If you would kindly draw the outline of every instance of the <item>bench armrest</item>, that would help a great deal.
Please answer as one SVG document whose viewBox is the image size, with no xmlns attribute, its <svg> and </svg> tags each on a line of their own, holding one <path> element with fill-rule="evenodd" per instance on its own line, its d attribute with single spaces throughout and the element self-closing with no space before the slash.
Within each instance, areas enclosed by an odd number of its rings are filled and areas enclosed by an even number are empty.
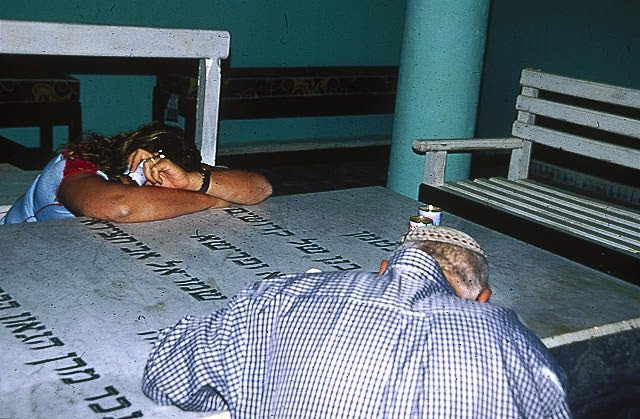
<svg viewBox="0 0 640 419">
<path fill-rule="evenodd" d="M 515 137 L 510 137 L 506 138 L 484 139 L 471 138 L 467 139 L 426 140 L 413 140 L 412 147 L 415 152 L 422 153 L 433 151 L 465 151 L 491 149 L 517 149 L 523 147 L 523 140 Z"/>
<path fill-rule="evenodd" d="M 511 155 L 508 178 L 513 180 L 527 177 L 528 173 L 531 146 L 530 142 L 514 137 L 506 137 L 508 138 L 482 139 L 473 138 L 467 139 L 423 140 L 414 140 L 412 144 L 413 150 L 418 153 L 425 153 L 425 163 L 423 177 L 423 183 L 434 186 L 442 186 L 444 183 L 444 176 L 447 157 L 447 152 L 460 152 L 476 150 L 511 150 Z"/>
</svg>

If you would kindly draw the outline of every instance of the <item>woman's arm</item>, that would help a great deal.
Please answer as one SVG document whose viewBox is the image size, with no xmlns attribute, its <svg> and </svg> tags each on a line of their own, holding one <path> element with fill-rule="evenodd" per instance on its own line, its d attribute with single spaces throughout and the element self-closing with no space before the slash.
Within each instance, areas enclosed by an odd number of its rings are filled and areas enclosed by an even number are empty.
<svg viewBox="0 0 640 419">
<path fill-rule="evenodd" d="M 112 182 L 90 173 L 78 173 L 63 179 L 58 191 L 58 201 L 76 216 L 85 216 L 102 220 L 121 222 L 136 222 L 162 220 L 200 211 L 207 209 L 227 206 L 230 202 L 211 195 L 194 192 L 186 190 L 146 186 L 142 187 Z"/>
<path fill-rule="evenodd" d="M 271 195 L 272 191 L 272 187 L 268 180 L 260 174 L 253 172 L 235 169 L 219 168 L 204 165 L 210 172 L 210 183 L 206 193 L 209 195 L 217 197 L 226 201 L 246 205 L 252 205 L 263 201 Z M 190 174 L 199 189 L 202 184 L 202 175 L 198 172 Z"/>
<path fill-rule="evenodd" d="M 243 170 L 213 167 L 206 165 L 202 165 L 210 173 L 209 186 L 204 193 L 231 203 L 249 205 L 256 204 L 263 201 L 271 195 L 272 187 L 268 180 L 261 174 Z M 168 188 L 175 188 L 198 192 L 203 185 L 203 175 L 199 172 L 186 172 L 167 158 L 149 157 L 144 163 L 144 172 L 147 179 L 151 184 Z"/>
</svg>

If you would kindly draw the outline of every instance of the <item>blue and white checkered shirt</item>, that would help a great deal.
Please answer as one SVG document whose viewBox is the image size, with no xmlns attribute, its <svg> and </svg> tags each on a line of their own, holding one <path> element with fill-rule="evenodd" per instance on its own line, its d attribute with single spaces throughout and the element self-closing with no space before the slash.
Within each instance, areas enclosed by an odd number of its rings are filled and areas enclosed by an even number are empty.
<svg viewBox="0 0 640 419">
<path fill-rule="evenodd" d="M 187 410 L 230 410 L 233 418 L 516 418 L 570 417 L 564 389 L 564 375 L 540 340 L 522 325 L 511 310 L 457 298 L 432 257 L 417 249 L 406 249 L 395 253 L 385 274 L 343 272 L 287 275 L 254 284 L 241 292 L 223 309 L 205 318 L 186 317 L 175 326 L 163 331 L 148 360 L 143 380 L 143 392 L 158 403 L 173 404 Z"/>
</svg>

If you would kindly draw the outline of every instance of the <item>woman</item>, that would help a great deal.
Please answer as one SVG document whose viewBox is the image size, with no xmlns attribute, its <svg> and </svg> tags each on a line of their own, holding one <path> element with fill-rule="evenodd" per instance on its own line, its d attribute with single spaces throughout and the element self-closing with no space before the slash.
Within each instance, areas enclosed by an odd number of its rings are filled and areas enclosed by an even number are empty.
<svg viewBox="0 0 640 419">
<path fill-rule="evenodd" d="M 68 145 L 66 150 L 50 161 L 30 185 L 27 191 L 10 209 L 0 224 L 31 222 L 82 216 L 103 220 L 122 222 L 136 222 L 160 220 L 236 203 L 241 204 L 256 204 L 269 197 L 272 191 L 270 183 L 261 174 L 245 171 L 214 167 L 202 164 L 199 150 L 192 144 L 185 142 L 179 129 L 154 123 L 134 131 L 107 137 L 92 133 L 82 142 Z"/>
</svg>

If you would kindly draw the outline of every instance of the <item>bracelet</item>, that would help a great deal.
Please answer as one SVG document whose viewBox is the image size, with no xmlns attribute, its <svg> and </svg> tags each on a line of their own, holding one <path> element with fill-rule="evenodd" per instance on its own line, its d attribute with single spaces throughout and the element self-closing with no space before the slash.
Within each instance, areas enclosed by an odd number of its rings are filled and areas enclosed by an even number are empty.
<svg viewBox="0 0 640 419">
<path fill-rule="evenodd" d="M 211 173 L 207 167 L 203 165 L 199 167 L 199 171 L 202 177 L 202 184 L 199 190 L 197 191 L 200 193 L 204 193 L 206 194 L 209 188 L 210 184 L 211 177 Z"/>
</svg>

